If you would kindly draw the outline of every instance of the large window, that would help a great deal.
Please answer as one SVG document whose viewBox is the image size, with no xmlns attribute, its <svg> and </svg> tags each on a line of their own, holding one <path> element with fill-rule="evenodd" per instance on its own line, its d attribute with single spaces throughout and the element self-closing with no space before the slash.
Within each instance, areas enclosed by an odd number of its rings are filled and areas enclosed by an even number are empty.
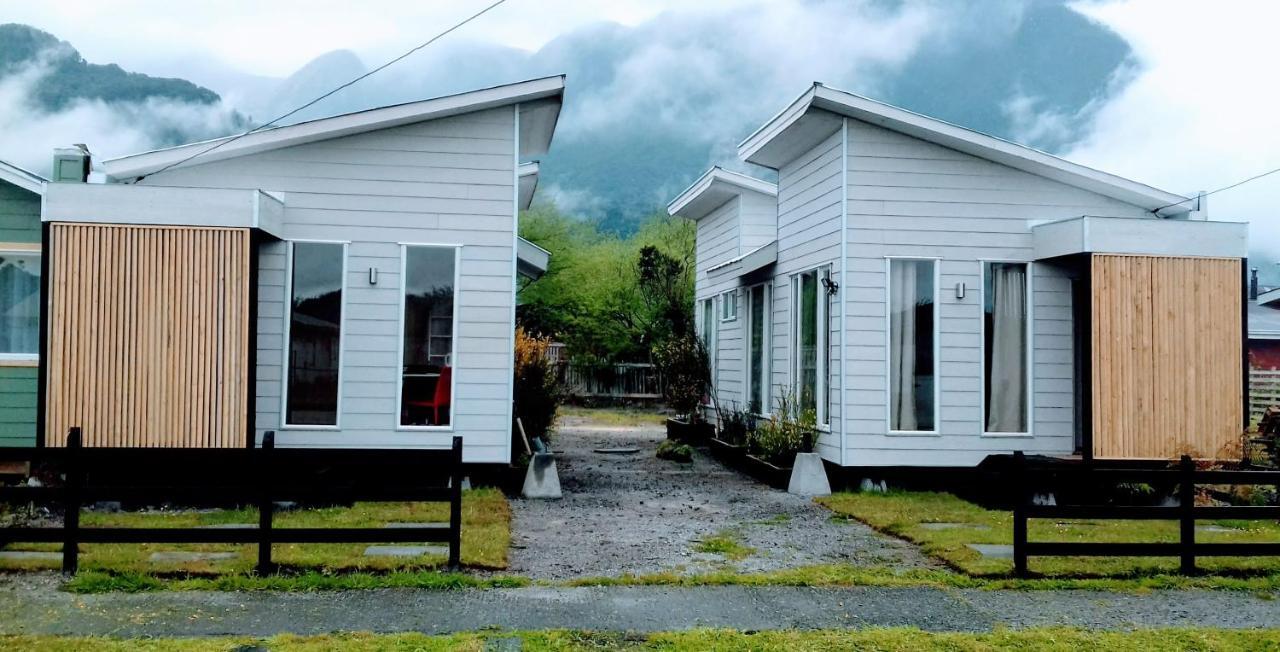
<svg viewBox="0 0 1280 652">
<path fill-rule="evenodd" d="M 888 342 L 889 356 L 889 427 L 891 431 L 914 432 L 932 432 L 936 430 L 936 326 L 935 322 L 936 260 L 890 259 L 889 264 L 888 300 L 889 322 Z"/>
<path fill-rule="evenodd" d="M 984 431 L 988 433 L 1011 434 L 1029 433 L 1029 315 L 1028 265 L 1024 263 L 984 262 L 983 267 L 984 345 Z"/>
<path fill-rule="evenodd" d="M 345 245 L 340 243 L 294 242 L 290 250 L 289 297 L 287 324 L 288 345 L 285 426 L 337 426 L 339 407 Z"/>
<path fill-rule="evenodd" d="M 824 267 L 792 276 L 792 311 L 794 327 L 792 337 L 793 392 L 801 410 L 813 412 L 818 424 L 826 425 L 828 421 L 827 371 L 828 355 L 827 341 L 830 329 L 829 316 L 829 300 L 820 280 L 827 278 L 828 271 Z"/>
<path fill-rule="evenodd" d="M 34 358 L 39 352 L 40 283 L 40 258 L 38 253 L 0 251 L 0 359 Z"/>
<path fill-rule="evenodd" d="M 716 372 L 717 350 L 717 319 L 715 307 L 715 297 L 704 299 L 701 303 L 701 330 L 700 334 L 703 345 L 707 352 L 709 369 L 713 390 L 717 382 Z M 711 405 L 711 397 L 709 393 L 704 397 L 704 405 Z"/>
<path fill-rule="evenodd" d="M 766 414 L 770 411 L 769 388 L 770 323 L 769 314 L 771 287 L 767 284 L 761 284 L 748 289 L 747 316 L 749 354 L 747 361 L 748 411 L 757 414 Z"/>
<path fill-rule="evenodd" d="M 446 246 L 415 246 L 404 246 L 401 402 L 400 427 L 448 427 L 452 425 L 453 372 L 455 365 L 455 319 L 456 280 L 458 248 Z"/>
</svg>

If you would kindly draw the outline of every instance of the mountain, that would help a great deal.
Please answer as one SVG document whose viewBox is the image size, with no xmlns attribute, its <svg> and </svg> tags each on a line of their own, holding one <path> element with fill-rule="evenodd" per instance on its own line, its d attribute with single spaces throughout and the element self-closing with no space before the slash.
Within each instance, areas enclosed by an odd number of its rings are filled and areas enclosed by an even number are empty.
<svg viewBox="0 0 1280 652">
<path fill-rule="evenodd" d="M 31 94 L 37 108 L 47 111 L 63 110 L 76 100 L 101 100 L 105 102 L 140 102 L 150 99 L 161 98 L 180 102 L 212 105 L 220 101 L 218 94 L 183 79 L 154 77 L 126 71 L 114 64 L 101 65 L 88 63 L 71 44 L 59 40 L 53 35 L 29 26 L 13 23 L 0 25 L 0 77 L 16 74 L 32 64 L 47 66 L 47 72 L 41 76 Z"/>
</svg>

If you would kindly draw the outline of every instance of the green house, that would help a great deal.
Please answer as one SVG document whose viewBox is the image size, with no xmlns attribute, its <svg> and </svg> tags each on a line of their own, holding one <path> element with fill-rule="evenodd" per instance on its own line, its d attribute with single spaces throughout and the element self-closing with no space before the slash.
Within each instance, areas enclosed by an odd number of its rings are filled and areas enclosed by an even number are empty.
<svg viewBox="0 0 1280 652">
<path fill-rule="evenodd" d="M 41 281 L 41 204 L 47 180 L 33 173 L 0 160 L 0 446 L 34 446 L 36 439 L 37 388 Z"/>
</svg>

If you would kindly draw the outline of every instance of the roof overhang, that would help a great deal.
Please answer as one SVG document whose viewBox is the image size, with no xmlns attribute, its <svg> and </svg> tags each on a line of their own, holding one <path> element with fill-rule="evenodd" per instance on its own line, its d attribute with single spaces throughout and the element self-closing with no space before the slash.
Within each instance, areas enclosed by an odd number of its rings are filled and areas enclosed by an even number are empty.
<svg viewBox="0 0 1280 652">
<path fill-rule="evenodd" d="M 539 162 L 528 162 L 520 165 L 518 169 L 518 190 L 519 210 L 527 210 L 531 205 L 534 194 L 538 183 L 539 173 Z"/>
<path fill-rule="evenodd" d="M 1030 173 L 1051 179 L 1156 212 L 1162 217 L 1184 214 L 1195 208 L 1195 200 L 1064 160 L 1041 151 L 850 93 L 816 84 L 741 143 L 738 150 L 739 156 L 748 162 L 774 169 L 779 168 L 839 130 L 843 117 L 852 118 Z"/>
<path fill-rule="evenodd" d="M 52 183 L 47 186 L 41 218 L 44 222 L 162 226 L 216 227 L 257 229 L 276 237 L 282 237 L 284 203 L 282 197 L 259 190 L 154 186 L 130 184 Z"/>
<path fill-rule="evenodd" d="M 775 240 L 742 255 L 719 264 L 708 269 L 706 274 L 711 278 L 735 278 L 745 276 L 777 263 L 777 241 Z"/>
<path fill-rule="evenodd" d="M 30 192 L 40 195 L 44 194 L 48 180 L 39 175 L 4 161 L 0 161 L 0 181 L 5 181 Z"/>
<path fill-rule="evenodd" d="M 547 271 L 551 254 L 546 250 L 523 238 L 517 237 L 517 272 L 521 275 L 535 280 L 543 275 Z"/>
<path fill-rule="evenodd" d="M 1276 288 L 1268 291 L 1259 293 L 1256 303 L 1260 306 L 1266 306 L 1280 300 L 1280 288 Z"/>
<path fill-rule="evenodd" d="M 1032 226 L 1034 256 L 1037 260 L 1082 253 L 1134 254 L 1139 255 L 1245 258 L 1248 250 L 1248 223 L 1232 222 L 1084 216 Z"/>
<path fill-rule="evenodd" d="M 261 130 L 240 137 L 231 136 L 102 161 L 101 166 L 110 180 L 130 180 L 170 167 L 197 165 L 272 150 L 510 105 L 520 104 L 519 155 L 521 159 L 536 158 L 548 150 L 559 117 L 565 81 L 564 75 L 559 75 L 420 101 L 388 106 Z M 199 158 L 185 163 L 187 158 L 197 154 Z"/>
<path fill-rule="evenodd" d="M 1258 302 L 1249 302 L 1247 309 L 1248 338 L 1256 340 L 1280 340 L 1280 310 L 1268 307 L 1261 302 L 1261 295 Z"/>
<path fill-rule="evenodd" d="M 667 210 L 670 215 L 696 220 L 700 219 L 728 201 L 746 192 L 752 192 L 776 198 L 778 188 L 775 184 L 739 173 L 725 170 L 717 166 L 711 168 L 669 203 Z"/>
</svg>

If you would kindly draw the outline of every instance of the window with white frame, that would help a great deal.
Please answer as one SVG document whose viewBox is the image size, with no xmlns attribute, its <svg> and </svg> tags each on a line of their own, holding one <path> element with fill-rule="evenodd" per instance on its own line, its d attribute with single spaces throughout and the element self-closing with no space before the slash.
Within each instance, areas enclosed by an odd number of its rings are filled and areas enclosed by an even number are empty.
<svg viewBox="0 0 1280 652">
<path fill-rule="evenodd" d="M 984 432 L 996 434 L 1025 434 L 1029 432 L 1030 385 L 1029 307 L 1030 303 L 1029 264 L 1020 262 L 983 262 Z"/>
<path fill-rule="evenodd" d="M 830 329 L 829 312 L 829 301 L 821 280 L 829 276 L 829 268 L 819 268 L 791 276 L 792 308 L 792 322 L 795 326 L 792 330 L 791 345 L 792 353 L 792 390 L 801 411 L 812 411 L 818 424 L 827 426 L 829 401 L 827 385 L 828 340 Z"/>
<path fill-rule="evenodd" d="M 455 314 L 459 249 L 453 246 L 405 245 L 403 249 L 402 341 L 401 407 L 399 425 L 403 427 L 432 427 L 445 428 L 452 425 L 452 405 L 455 359 Z"/>
<path fill-rule="evenodd" d="M 935 308 L 937 285 L 935 260 L 890 259 L 888 263 L 888 332 L 889 430 L 901 432 L 933 432 L 936 428 L 937 387 L 935 358 L 937 337 Z"/>
<path fill-rule="evenodd" d="M 720 299 L 720 306 L 721 310 L 720 321 L 732 321 L 737 319 L 737 290 L 732 290 L 721 294 Z"/>
<path fill-rule="evenodd" d="M 40 284 L 41 275 L 40 253 L 32 251 L 0 251 L 0 359 L 35 359 L 39 351 L 40 315 Z"/>
<path fill-rule="evenodd" d="M 337 426 L 339 412 L 343 295 L 346 245 L 341 243 L 311 242 L 293 242 L 290 247 L 288 282 L 289 286 L 286 322 L 288 344 L 284 423 L 288 426 Z"/>
<path fill-rule="evenodd" d="M 710 375 L 714 387 L 716 379 L 717 343 L 716 313 L 714 296 L 701 301 L 701 330 L 700 334 L 703 345 L 707 352 Z M 704 404 L 710 405 L 710 394 L 704 397 Z"/>
<path fill-rule="evenodd" d="M 747 292 L 747 331 L 748 351 L 746 371 L 748 393 L 747 398 L 748 410 L 755 414 L 768 414 L 770 410 L 770 350 L 771 326 L 770 311 L 772 286 L 768 282 L 750 287 Z"/>
</svg>

